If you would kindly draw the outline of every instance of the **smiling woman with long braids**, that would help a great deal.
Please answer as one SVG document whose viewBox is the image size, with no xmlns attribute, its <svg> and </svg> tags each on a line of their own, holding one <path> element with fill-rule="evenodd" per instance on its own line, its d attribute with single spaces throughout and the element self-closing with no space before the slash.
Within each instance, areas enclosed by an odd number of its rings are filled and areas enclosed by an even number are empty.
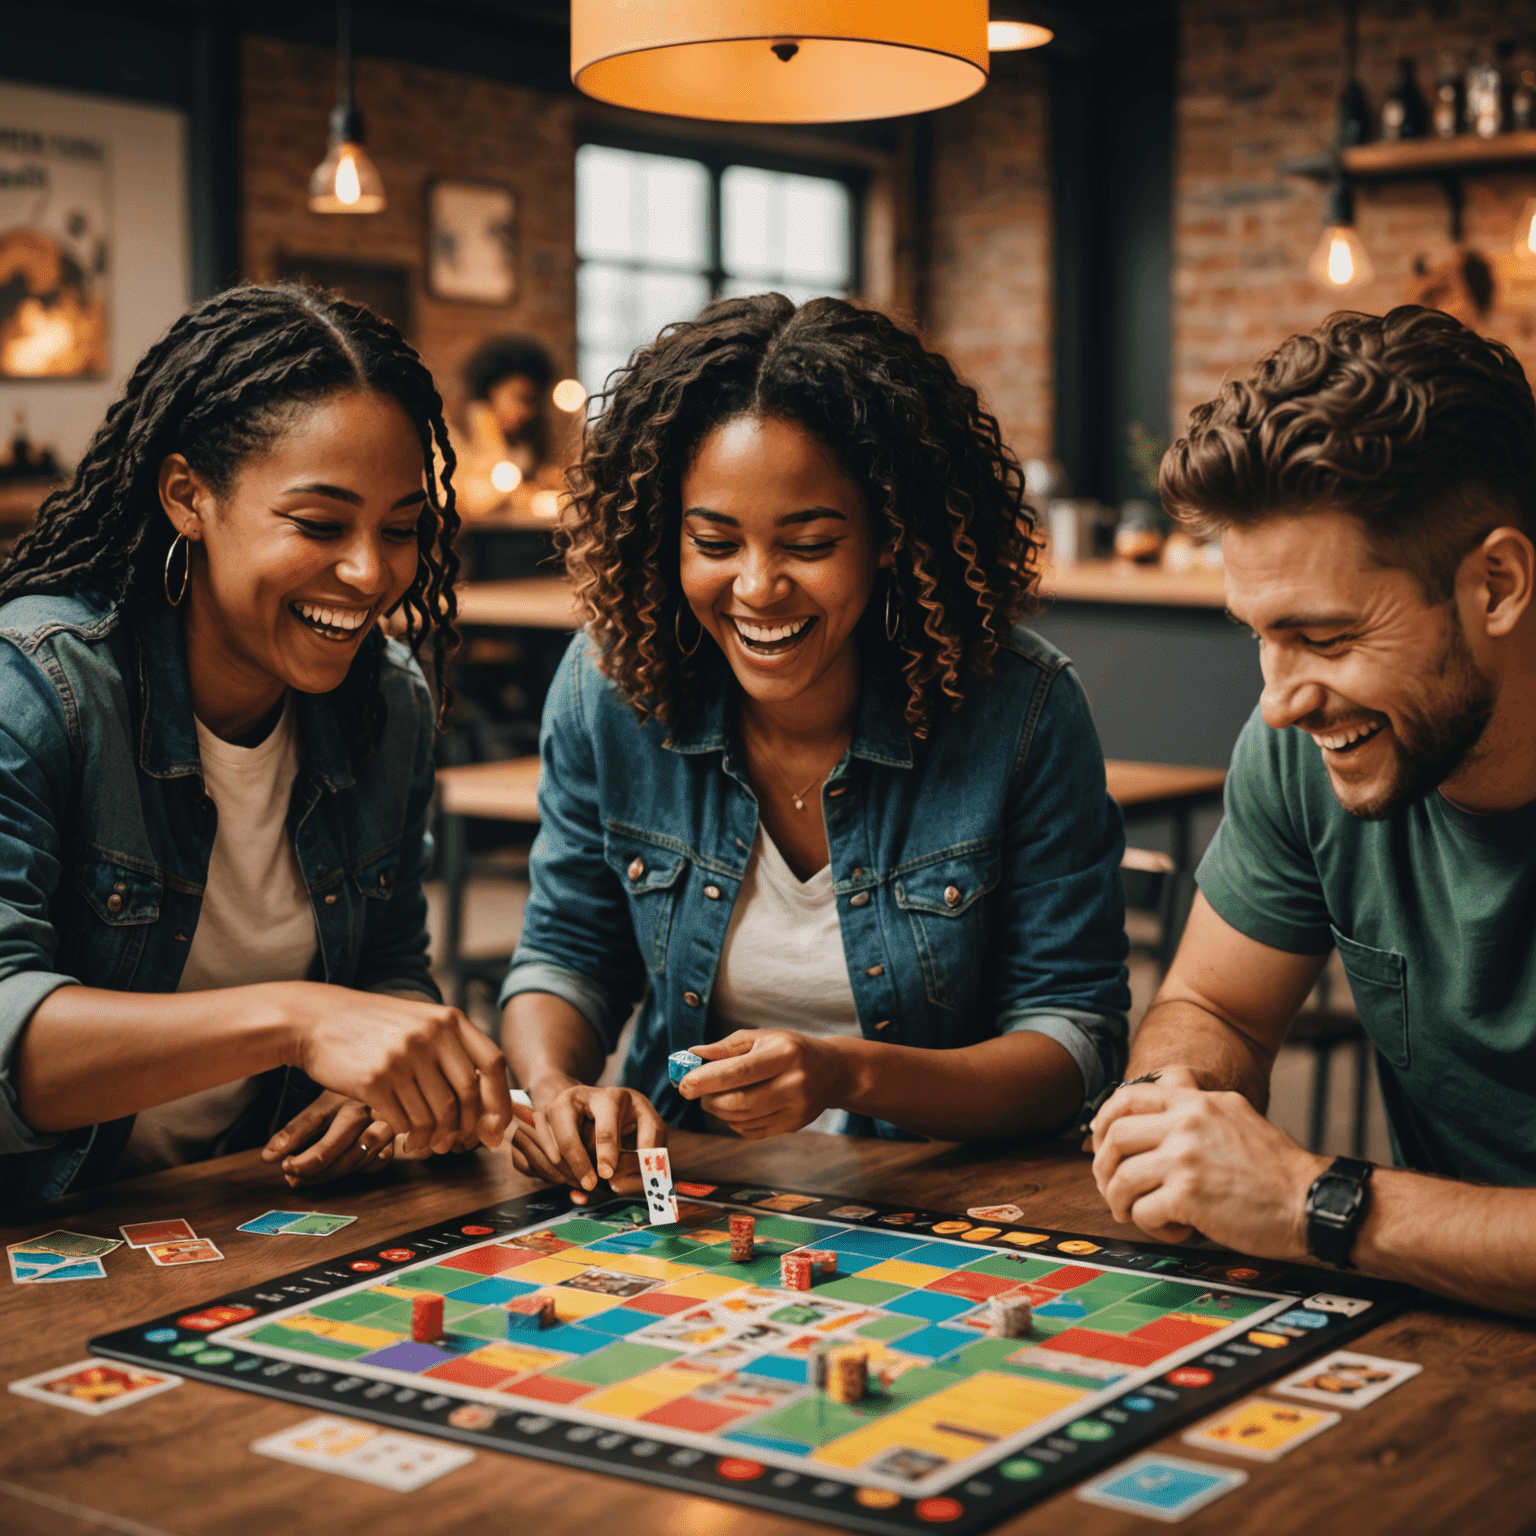
<svg viewBox="0 0 1536 1536">
<path fill-rule="evenodd" d="M 545 709 L 539 831 L 522 938 L 503 989 L 504 1041 L 537 1116 L 514 1131 L 514 1157 L 525 1170 L 589 1191 L 602 1179 L 635 1189 L 633 1146 L 664 1142 L 667 1123 L 761 1137 L 802 1128 L 970 1139 L 1055 1130 L 1120 1069 L 1128 993 L 1118 865 L 1124 840 L 1083 693 L 1066 659 L 1016 622 L 1032 608 L 1039 580 L 1034 518 L 997 424 L 946 361 L 880 312 L 839 300 L 765 296 L 720 301 L 635 354 L 589 430 L 565 534 L 566 559 L 590 623 L 570 648 Z M 644 998 L 619 1088 L 593 1087 L 636 999 Z M 704 1059 L 674 1088 L 666 1057 L 686 1048 Z"/>
<path fill-rule="evenodd" d="M 21 1205 L 100 1181 L 260 1144 L 292 1184 L 358 1170 L 403 1151 L 498 1143 L 512 1114 L 502 1056 L 460 1012 L 443 1006 L 429 974 L 423 888 L 436 709 L 413 652 L 429 641 L 440 697 L 452 636 L 452 459 L 432 378 L 394 327 L 358 306 L 302 288 L 245 286 L 211 298 L 178 320 L 137 366 L 66 489 L 54 493 L 0 575 L 0 1151 L 0 1204 Z M 403 613 L 406 642 L 386 640 L 379 620 Z M 449 468 L 438 483 L 433 447 Z"/>
</svg>

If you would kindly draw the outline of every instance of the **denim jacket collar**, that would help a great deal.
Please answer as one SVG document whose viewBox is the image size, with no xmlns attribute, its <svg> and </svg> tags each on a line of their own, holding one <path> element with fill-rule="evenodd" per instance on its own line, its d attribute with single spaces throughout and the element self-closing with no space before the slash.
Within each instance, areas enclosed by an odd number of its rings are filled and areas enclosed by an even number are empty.
<svg viewBox="0 0 1536 1536">
<path fill-rule="evenodd" d="M 912 768 L 914 760 L 911 734 L 900 711 L 876 687 L 862 686 L 859 704 L 849 755 L 891 767 Z M 727 750 L 730 732 L 727 710 L 733 691 L 728 684 L 717 684 L 710 698 L 688 727 L 672 732 L 662 745 L 680 754 L 696 754 Z"/>
<path fill-rule="evenodd" d="M 143 770 L 154 778 L 174 778 L 199 773 L 201 768 L 181 614 L 168 606 L 136 624 L 142 706 L 139 757 Z M 351 787 L 355 782 L 351 759 L 333 710 L 319 697 L 295 692 L 296 726 L 308 769 L 330 790 Z"/>
</svg>

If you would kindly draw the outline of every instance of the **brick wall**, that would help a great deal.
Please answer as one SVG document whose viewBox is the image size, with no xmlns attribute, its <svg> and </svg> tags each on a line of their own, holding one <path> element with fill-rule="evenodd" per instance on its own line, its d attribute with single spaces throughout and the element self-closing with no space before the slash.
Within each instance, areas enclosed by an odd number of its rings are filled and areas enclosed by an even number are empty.
<svg viewBox="0 0 1536 1536">
<path fill-rule="evenodd" d="M 1052 234 L 1047 102 L 1040 63 L 1027 57 L 994 55 L 992 81 L 980 95 L 937 114 L 930 183 L 930 244 L 926 288 L 926 321 L 931 344 L 947 353 L 959 372 L 978 387 L 1001 423 L 1004 438 L 1021 458 L 1050 453 L 1053 440 L 1052 324 Z"/>
<path fill-rule="evenodd" d="M 549 348 L 561 373 L 572 370 L 575 347 L 574 216 L 574 99 L 467 75 L 366 58 L 357 61 L 355 95 L 367 128 L 368 146 L 385 184 L 389 207 L 381 214 L 362 216 L 312 214 L 305 205 L 310 174 L 325 152 L 328 114 L 335 100 L 335 58 L 329 52 L 254 36 L 243 43 L 243 232 L 245 276 L 274 280 L 281 254 L 404 267 L 411 273 L 415 341 L 452 409 L 461 397 L 460 368 L 474 347 L 487 336 L 512 331 L 533 334 Z M 487 181 L 509 185 L 517 195 L 517 295 L 507 307 L 435 301 L 425 283 L 426 186 L 434 177 Z"/>
<path fill-rule="evenodd" d="M 1415 296 L 1417 263 L 1432 268 L 1453 258 L 1446 198 L 1434 181 L 1360 187 L 1355 221 L 1377 271 L 1373 284 L 1332 294 L 1308 278 L 1305 265 L 1320 235 L 1326 195 L 1318 183 L 1277 173 L 1277 160 L 1316 154 L 1328 146 L 1344 69 L 1338 0 L 1184 0 L 1177 99 L 1174 233 L 1173 420 L 1180 431 L 1191 407 L 1214 394 L 1226 376 L 1243 376 L 1260 355 L 1292 332 L 1309 329 L 1336 307 L 1380 313 Z M 1361 0 L 1359 76 L 1375 113 L 1395 81 L 1398 56 L 1413 55 L 1421 89 L 1430 96 L 1441 49 L 1453 50 L 1465 65 L 1483 43 L 1495 44 L 1518 30 L 1514 9 L 1500 0 Z M 1478 328 L 1510 344 L 1530 372 L 1536 361 L 1536 312 L 1529 279 L 1514 269 L 1508 250 L 1520 207 L 1536 188 L 1536 175 L 1529 170 L 1470 178 L 1466 185 L 1465 243 L 1488 258 L 1498 280 L 1494 304 Z"/>
</svg>

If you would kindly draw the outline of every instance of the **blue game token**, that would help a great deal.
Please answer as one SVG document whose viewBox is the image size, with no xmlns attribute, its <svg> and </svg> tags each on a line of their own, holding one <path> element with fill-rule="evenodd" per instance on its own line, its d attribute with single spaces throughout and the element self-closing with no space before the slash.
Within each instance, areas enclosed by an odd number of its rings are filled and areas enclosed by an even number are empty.
<svg viewBox="0 0 1536 1536">
<path fill-rule="evenodd" d="M 1133 1411 L 1143 1413 L 1152 1411 L 1156 1406 L 1154 1401 L 1149 1397 L 1139 1396 L 1126 1397 L 1122 1402 L 1122 1406 Z"/>
<path fill-rule="evenodd" d="M 174 1342 L 178 1336 L 177 1330 L 173 1328 L 158 1328 L 147 1331 L 143 1336 L 145 1341 L 157 1344 Z"/>
<path fill-rule="evenodd" d="M 678 1084 L 689 1072 L 705 1064 L 703 1058 L 688 1050 L 681 1050 L 671 1054 L 667 1057 L 669 1077 L 674 1085 Z"/>
</svg>

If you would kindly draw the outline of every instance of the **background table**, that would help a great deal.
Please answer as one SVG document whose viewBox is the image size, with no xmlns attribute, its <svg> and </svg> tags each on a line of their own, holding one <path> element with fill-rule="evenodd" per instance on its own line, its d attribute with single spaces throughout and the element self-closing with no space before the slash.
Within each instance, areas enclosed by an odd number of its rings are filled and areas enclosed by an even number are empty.
<svg viewBox="0 0 1536 1536">
<path fill-rule="evenodd" d="M 0 1530 L 11 1536 L 83 1536 L 106 1529 L 134 1536 L 476 1536 L 527 1529 L 541 1536 L 582 1536 L 611 1527 L 622 1509 L 624 1536 L 809 1536 L 829 1528 L 560 1466 L 480 1451 L 473 1462 L 413 1494 L 399 1494 L 253 1455 L 249 1443 L 309 1416 L 291 1404 L 194 1382 L 95 1420 L 8 1393 L 0 1394 Z M 1436 1302 L 1387 1321 L 1360 1342 L 1366 1352 L 1423 1363 L 1423 1374 L 1274 1464 L 1245 1463 L 1249 1484 L 1187 1520 L 1185 1533 L 1390 1533 L 1399 1536 L 1455 1531 L 1490 1536 L 1529 1532 L 1536 1507 L 1536 1327 Z M 223 1264 L 157 1270 L 144 1253 L 121 1248 L 106 1258 L 107 1281 L 7 1287 L 0 1309 L 0 1360 L 7 1381 L 84 1358 L 89 1336 L 347 1253 L 383 1238 L 526 1190 L 505 1154 L 480 1154 L 458 1165 L 399 1165 L 375 1180 L 325 1187 L 298 1201 L 251 1152 L 66 1199 L 4 1233 L 7 1242 L 62 1226 L 108 1236 L 123 1222 L 182 1215 L 227 1254 Z M 981 1149 L 800 1134 L 757 1144 L 675 1132 L 672 1145 L 679 1176 L 809 1189 L 959 1211 L 982 1202 L 1011 1201 L 1044 1226 L 1133 1239 L 1135 1233 L 1111 1221 L 1092 1184 L 1087 1158 L 1073 1147 Z M 1142 1518 L 1087 1506 L 1066 1493 L 997 1528 L 1011 1536 L 1108 1536 L 1159 1529 Z M 266 1209 L 294 1204 L 356 1214 L 358 1221 L 330 1238 L 255 1237 L 233 1229 Z"/>
</svg>

